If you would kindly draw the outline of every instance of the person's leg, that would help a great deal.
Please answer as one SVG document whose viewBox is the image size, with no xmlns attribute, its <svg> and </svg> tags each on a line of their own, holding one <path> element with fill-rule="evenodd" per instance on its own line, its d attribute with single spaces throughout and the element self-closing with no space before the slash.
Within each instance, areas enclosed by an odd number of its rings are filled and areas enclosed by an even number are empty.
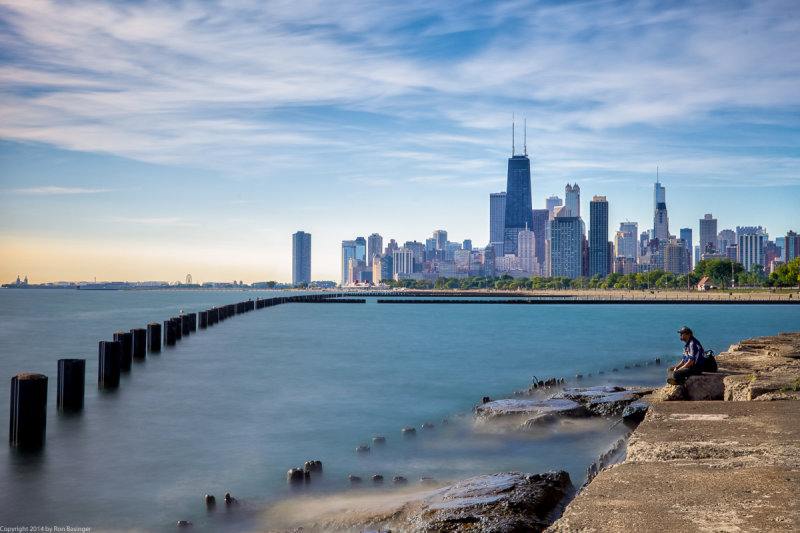
<svg viewBox="0 0 800 533">
<path fill-rule="evenodd" d="M 674 371 L 672 376 L 674 380 L 679 384 L 683 384 L 690 375 L 693 375 L 693 368 L 684 368 Z"/>
</svg>

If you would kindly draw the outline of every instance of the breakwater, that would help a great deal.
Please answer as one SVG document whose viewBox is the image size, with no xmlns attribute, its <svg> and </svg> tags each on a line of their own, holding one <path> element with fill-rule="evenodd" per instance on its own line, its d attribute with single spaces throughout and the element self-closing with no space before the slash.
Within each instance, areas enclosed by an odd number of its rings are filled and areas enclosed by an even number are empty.
<svg viewBox="0 0 800 533">
<path fill-rule="evenodd" d="M 127 332 L 121 331 L 113 333 L 113 341 L 98 341 L 98 388 L 109 391 L 119 388 L 121 374 L 132 371 L 132 360 L 145 360 L 147 352 L 154 354 L 161 353 L 162 341 L 164 346 L 174 347 L 181 339 L 197 332 L 199 315 L 200 330 L 241 314 L 289 303 L 365 303 L 364 299 L 341 299 L 343 293 L 325 293 L 251 299 L 191 313 L 184 313 L 163 321 L 163 330 L 160 323 L 149 323 L 146 328 L 134 328 Z M 46 441 L 46 416 L 48 375 L 27 372 L 12 376 L 9 424 L 9 445 L 21 451 L 35 451 L 41 449 Z M 70 358 L 57 360 L 57 393 L 56 404 L 59 412 L 80 412 L 84 407 L 85 373 L 85 359 Z"/>
<path fill-rule="evenodd" d="M 376 303 L 383 304 L 480 304 L 503 305 L 605 305 L 614 304 L 637 305 L 773 305 L 800 305 L 800 300 L 729 300 L 713 299 L 709 300 L 691 299 L 623 299 L 576 297 L 563 297 L 556 300 L 555 297 L 527 298 L 520 297 L 512 299 L 469 299 L 465 298 L 451 299 L 444 298 L 428 299 L 412 299 L 408 298 L 400 299 L 378 299 Z"/>
</svg>

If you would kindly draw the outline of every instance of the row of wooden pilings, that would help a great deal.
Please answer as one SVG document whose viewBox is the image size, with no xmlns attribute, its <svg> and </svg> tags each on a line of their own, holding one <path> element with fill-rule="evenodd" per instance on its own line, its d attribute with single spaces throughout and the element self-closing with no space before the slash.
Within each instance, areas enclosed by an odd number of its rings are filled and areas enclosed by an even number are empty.
<svg viewBox="0 0 800 533">
<path fill-rule="evenodd" d="M 121 331 L 114 333 L 112 341 L 100 341 L 98 351 L 98 388 L 111 391 L 119 387 L 121 373 L 130 371 L 134 360 L 144 361 L 148 352 L 155 354 L 161 351 L 162 346 L 174 346 L 178 341 L 200 329 L 205 329 L 236 315 L 285 303 L 323 303 L 342 296 L 338 293 L 319 294 L 278 297 L 243 301 L 194 313 L 182 314 L 159 323 L 149 323 L 146 328 L 135 328 L 127 332 Z M 11 388 L 9 445 L 21 450 L 38 450 L 45 444 L 48 376 L 36 373 L 23 373 L 11 377 Z M 86 359 L 60 359 L 57 363 L 57 394 L 56 405 L 59 412 L 80 412 L 84 406 L 85 378 Z"/>
</svg>

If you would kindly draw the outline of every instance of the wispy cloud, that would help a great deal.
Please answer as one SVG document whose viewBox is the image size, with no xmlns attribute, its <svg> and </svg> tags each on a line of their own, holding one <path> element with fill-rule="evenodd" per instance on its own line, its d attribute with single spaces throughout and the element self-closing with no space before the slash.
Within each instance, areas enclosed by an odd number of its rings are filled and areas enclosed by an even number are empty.
<svg viewBox="0 0 800 533">
<path fill-rule="evenodd" d="M 188 221 L 182 218 L 176 217 L 155 217 L 151 218 L 119 217 L 110 217 L 108 221 L 129 224 L 133 224 L 149 226 L 180 227 L 200 227 L 200 224 Z"/>
<path fill-rule="evenodd" d="M 11 189 L 6 192 L 17 194 L 34 195 L 68 195 L 95 194 L 108 192 L 112 189 L 94 189 L 71 187 L 46 186 L 44 187 L 40 187 L 20 189 Z"/>
</svg>

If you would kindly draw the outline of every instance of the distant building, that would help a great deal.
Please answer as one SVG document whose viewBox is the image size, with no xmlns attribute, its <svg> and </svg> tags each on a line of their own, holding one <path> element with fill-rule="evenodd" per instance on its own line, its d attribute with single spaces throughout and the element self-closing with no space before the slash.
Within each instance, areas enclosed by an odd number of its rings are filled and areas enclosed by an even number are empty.
<svg viewBox="0 0 800 533">
<path fill-rule="evenodd" d="M 672 273 L 678 275 L 687 273 L 689 269 L 688 262 L 689 254 L 684 240 L 677 240 L 665 244 L 663 248 L 664 260 L 664 270 Z"/>
<path fill-rule="evenodd" d="M 590 204 L 589 254 L 590 254 L 589 276 L 599 275 L 604 278 L 610 273 L 610 267 L 608 255 L 608 203 L 605 196 L 594 196 Z"/>
<path fill-rule="evenodd" d="M 626 257 L 632 259 L 634 263 L 640 254 L 639 251 L 640 248 L 638 240 L 639 235 L 637 222 L 622 222 L 618 231 L 616 232 L 614 241 L 616 253 L 616 257 Z"/>
<path fill-rule="evenodd" d="M 373 283 L 379 283 L 385 280 L 393 278 L 393 257 L 386 255 L 375 256 L 372 266 L 372 277 Z"/>
<path fill-rule="evenodd" d="M 703 218 L 699 220 L 699 241 L 698 245 L 700 249 L 700 254 L 717 251 L 717 220 L 710 214 L 705 214 Z"/>
<path fill-rule="evenodd" d="M 654 222 L 653 229 L 655 238 L 661 241 L 668 241 L 670 236 L 669 229 L 669 224 L 665 196 L 665 188 L 657 181 L 654 185 Z"/>
<path fill-rule="evenodd" d="M 355 240 L 343 240 L 341 249 L 342 285 L 346 285 L 352 282 L 349 276 L 350 271 L 349 267 L 351 259 L 357 259 L 356 250 L 357 245 Z"/>
<path fill-rule="evenodd" d="M 532 208 L 531 191 L 530 161 L 527 155 L 515 155 L 512 148 L 512 157 L 508 159 L 508 163 L 504 233 L 504 253 L 517 255 L 517 247 L 518 233 L 524 229 L 532 227 L 531 212 Z"/>
<path fill-rule="evenodd" d="M 413 274 L 414 270 L 414 252 L 410 249 L 404 247 L 395 251 L 393 255 L 393 279 L 399 279 L 403 275 Z"/>
<path fill-rule="evenodd" d="M 490 193 L 490 242 L 502 242 L 504 238 L 506 199 L 506 192 Z"/>
<path fill-rule="evenodd" d="M 356 258 L 362 261 L 366 262 L 367 258 L 366 256 L 367 252 L 367 243 L 365 237 L 358 237 L 354 240 L 356 247 Z"/>
<path fill-rule="evenodd" d="M 680 239 L 685 242 L 685 246 L 688 254 L 688 268 L 690 271 L 693 269 L 692 252 L 694 246 L 693 243 L 693 233 L 691 228 L 681 228 L 679 231 Z"/>
<path fill-rule="evenodd" d="M 758 264 L 764 266 L 765 259 L 764 254 L 764 245 L 767 239 L 767 234 L 758 232 L 760 233 L 745 234 L 739 235 L 738 250 L 738 262 L 742 264 L 747 271 L 751 271 L 753 265 Z"/>
<path fill-rule="evenodd" d="M 383 250 L 383 238 L 379 233 L 374 233 L 369 236 L 367 240 L 368 245 L 367 262 L 367 266 L 372 266 L 373 256 L 377 255 L 381 255 Z"/>
<path fill-rule="evenodd" d="M 541 269 L 546 262 L 546 245 L 548 221 L 550 214 L 547 209 L 532 209 L 532 221 L 533 223 L 530 229 L 534 232 L 535 238 L 535 258 Z"/>
<path fill-rule="evenodd" d="M 797 257 L 800 257 L 800 235 L 799 235 L 793 231 L 789 231 L 784 238 L 783 256 L 785 264 Z"/>
<path fill-rule="evenodd" d="M 399 249 L 399 247 L 395 240 L 396 239 L 390 239 L 389 244 L 388 242 L 387 246 L 384 251 L 384 255 L 387 255 L 391 257 L 395 251 Z"/>
<path fill-rule="evenodd" d="M 546 208 L 550 214 L 551 217 L 554 216 L 554 211 L 556 207 L 564 205 L 562 199 L 554 195 L 546 199 Z"/>
<path fill-rule="evenodd" d="M 576 217 L 556 217 L 549 221 L 551 238 L 548 242 L 549 268 L 549 275 L 554 277 L 561 276 L 576 278 L 581 275 L 581 259 L 582 255 L 581 244 L 581 228 L 580 219 Z"/>
<path fill-rule="evenodd" d="M 737 245 L 738 241 L 736 234 L 733 230 L 728 229 L 724 229 L 719 232 L 717 236 L 717 249 L 721 251 L 726 250 L 728 246 Z"/>
<path fill-rule="evenodd" d="M 572 186 L 568 183 L 565 188 L 565 207 L 569 212 L 569 216 L 580 218 L 580 188 L 577 183 Z"/>
<path fill-rule="evenodd" d="M 473 247 L 471 239 L 465 239 L 462 244 L 462 248 L 465 250 L 467 250 L 471 251 Z"/>
<path fill-rule="evenodd" d="M 292 236 L 292 282 L 295 286 L 301 283 L 310 283 L 311 279 L 311 234 L 299 231 Z"/>
<path fill-rule="evenodd" d="M 442 251 L 445 250 L 447 241 L 447 231 L 443 230 L 437 230 L 433 232 L 433 238 L 435 242 L 436 250 Z"/>
<path fill-rule="evenodd" d="M 519 232 L 517 245 L 519 261 L 519 269 L 523 271 L 529 276 L 538 275 L 539 270 L 535 255 L 535 247 L 536 239 L 533 231 L 526 229 Z"/>
</svg>

